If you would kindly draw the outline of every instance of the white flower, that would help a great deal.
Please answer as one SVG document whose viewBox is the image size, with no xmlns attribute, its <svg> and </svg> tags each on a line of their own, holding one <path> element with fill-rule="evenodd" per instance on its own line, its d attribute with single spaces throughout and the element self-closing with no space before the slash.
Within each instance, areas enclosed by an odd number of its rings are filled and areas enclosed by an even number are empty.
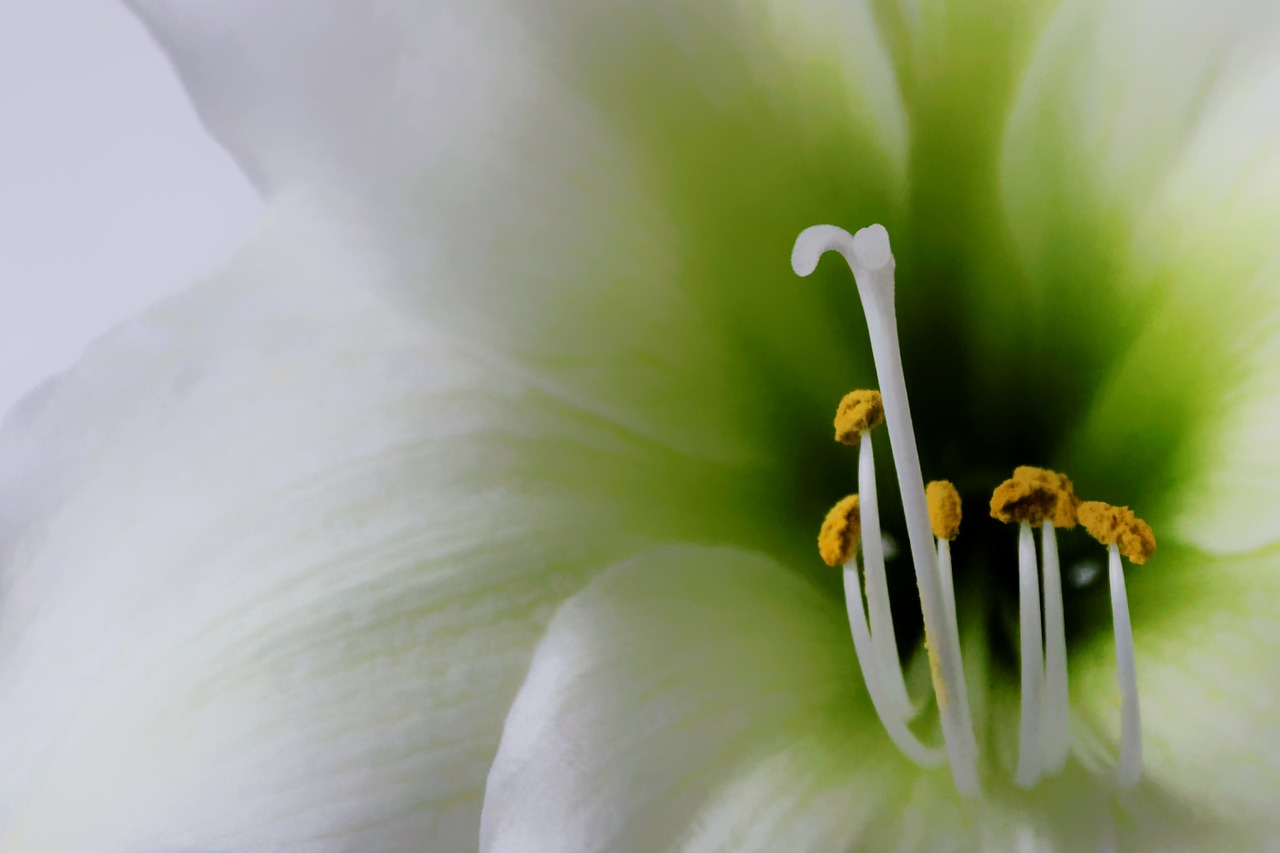
<svg viewBox="0 0 1280 853">
<path fill-rule="evenodd" d="M 205 122 L 271 201 L 260 232 L 226 270 L 120 328 L 12 411 L 0 436 L 0 852 L 213 851 L 496 851 L 959 849 L 1264 849 L 1277 834 L 1280 556 L 1280 266 L 1274 236 L 1280 223 L 1279 8 L 1267 3 L 928 2 L 437 2 L 325 0 L 135 0 L 140 13 L 170 52 Z M 898 261 L 899 321 L 926 476 L 954 479 L 968 500 L 1023 463 L 1054 464 L 1091 495 L 1140 507 L 1161 536 L 1161 555 L 1129 578 L 1143 700 L 1146 776 L 1136 791 L 1118 792 L 1109 778 L 1118 720 L 1105 591 L 1069 592 L 1074 755 L 1065 772 L 1024 793 L 1009 782 L 1017 746 L 1018 683 L 1008 644 L 1013 537 L 970 521 L 954 552 L 985 794 L 961 798 L 945 769 L 920 772 L 892 747 L 866 701 L 836 580 L 818 567 L 811 540 L 826 505 L 853 487 L 854 466 L 825 433 L 840 394 L 872 380 L 865 331 L 848 281 L 831 270 L 800 284 L 786 265 L 795 234 L 818 221 L 888 225 Z M 907 576 L 894 606 L 911 679 L 926 679 Z"/>
</svg>

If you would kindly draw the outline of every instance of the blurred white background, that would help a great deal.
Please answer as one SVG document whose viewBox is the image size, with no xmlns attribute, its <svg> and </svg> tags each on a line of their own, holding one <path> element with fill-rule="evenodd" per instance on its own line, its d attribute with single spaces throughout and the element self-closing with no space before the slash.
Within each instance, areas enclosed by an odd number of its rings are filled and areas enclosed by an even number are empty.
<svg viewBox="0 0 1280 853">
<path fill-rule="evenodd" d="M 262 204 L 230 159 L 207 137 L 168 62 L 127 9 L 115 0 L 5 0 L 0 3 L 0 413 L 39 380 L 72 364 L 84 347 L 101 333 L 156 299 L 216 269 L 252 229 Z"/>
</svg>

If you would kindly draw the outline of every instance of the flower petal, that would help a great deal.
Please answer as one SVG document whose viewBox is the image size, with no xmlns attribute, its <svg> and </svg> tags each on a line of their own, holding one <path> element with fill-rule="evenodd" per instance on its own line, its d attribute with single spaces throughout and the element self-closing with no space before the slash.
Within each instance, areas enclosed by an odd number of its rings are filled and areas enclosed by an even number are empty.
<svg viewBox="0 0 1280 853">
<path fill-rule="evenodd" d="M 1274 237 L 1280 227 L 1280 63 L 1275 50 L 1217 103 L 1191 140 L 1177 170 L 1141 224 L 1138 253 L 1150 278 L 1161 283 L 1194 319 L 1190 325 L 1195 343 L 1185 348 L 1202 359 L 1201 375 L 1210 389 L 1200 403 L 1208 408 L 1213 428 L 1200 431 L 1178 461 L 1186 484 L 1169 510 L 1185 539 L 1214 554 L 1245 553 L 1280 541 L 1280 426 L 1280 253 Z M 1280 32 L 1276 32 L 1272 45 L 1280 45 Z"/>
<path fill-rule="evenodd" d="M 1185 0 L 1162 4 L 1143 2 L 1100 3 L 1090 0 L 1064 2 L 1045 27 L 1014 100 L 1004 140 L 1001 174 L 1008 224 L 1024 259 L 1038 280 L 1069 289 L 1074 296 L 1090 294 L 1099 288 L 1099 275 L 1113 272 L 1106 253 L 1126 250 L 1139 223 L 1196 141 L 1202 125 L 1234 90 L 1247 82 L 1280 34 L 1280 13 L 1275 7 L 1246 0 L 1209 4 Z M 1085 270 L 1093 274 L 1075 280 Z"/>
<path fill-rule="evenodd" d="M 554 396 L 526 375 L 406 315 L 379 287 L 386 268 L 368 242 L 347 226 L 279 210 L 226 274 L 166 302 L 96 344 L 81 364 L 19 405 L 0 434 L 0 731 L 0 848 L 18 851 L 199 848 L 344 850 L 471 849 L 475 844 L 483 780 L 533 646 L 556 605 L 593 572 L 653 537 L 697 530 L 708 535 L 734 512 L 710 499 L 735 493 L 732 477 L 643 443 Z M 707 504 L 694 518 L 670 494 Z"/>
<path fill-rule="evenodd" d="M 1115 807 L 1109 791 L 1077 768 L 1047 796 L 1028 797 L 1003 781 L 978 800 L 959 800 L 946 770 L 923 774 L 893 749 L 870 710 L 856 673 L 842 613 L 790 572 L 761 556 L 729 549 L 667 546 L 608 569 L 560 610 L 536 652 L 529 676 L 509 715 L 486 791 L 481 843 L 484 851 L 717 850 L 753 851 L 843 849 L 961 850 L 1010 849 L 1029 834 L 1065 849 L 1093 848 L 1109 837 L 1170 841 L 1172 835 L 1130 816 L 1119 830 L 1103 813 Z M 1165 826 L 1188 829 L 1158 795 L 1147 803 Z M 1095 809 L 1097 818 L 1081 826 L 1079 808 Z"/>
<path fill-rule="evenodd" d="M 885 133 L 897 107 L 892 77 L 865 3 L 845 4 L 816 0 L 798 4 L 759 0 L 744 5 L 723 0 L 694 9 L 670 0 L 640 7 L 561 0 L 534 9 L 506 0 L 422 4 L 399 0 L 371 6 L 339 0 L 285 0 L 221 2 L 214 0 L 127 0 L 172 57 L 210 129 L 270 191 L 301 181 L 344 182 L 386 192 L 402 189 L 404 180 L 499 154 L 514 142 L 538 143 L 522 112 L 533 107 L 547 110 L 535 132 L 545 138 L 530 153 L 554 157 L 554 141 L 608 141 L 593 135 L 590 115 L 571 115 L 607 93 L 592 91 L 599 82 L 623 86 L 612 94 L 647 98 L 620 75 L 633 60 L 644 61 L 649 92 L 675 95 L 676 75 L 699 105 L 725 111 L 732 90 L 772 88 L 779 97 L 822 64 L 830 86 L 853 98 L 845 105 L 877 121 L 873 132 Z M 574 172 L 608 166 L 604 163 L 578 162 Z M 715 114 L 684 116 L 684 120 L 716 120 Z M 761 79 L 768 71 L 783 72 L 775 79 Z M 677 61 L 677 68 L 663 67 L 661 59 Z M 613 79 L 592 80 L 592 70 Z"/>
<path fill-rule="evenodd" d="M 488 851 L 673 850 L 685 837 L 695 849 L 703 809 L 740 814 L 732 799 L 717 806 L 717 795 L 761 785 L 787 802 L 807 799 L 794 785 L 796 772 L 803 765 L 815 818 L 809 841 L 825 835 L 856 838 L 878 802 L 910 785 L 912 774 L 888 744 L 858 690 L 843 613 L 807 583 L 767 558 L 731 549 L 672 547 L 653 551 L 607 570 L 559 611 L 535 655 L 530 674 L 510 712 L 487 785 L 481 847 Z M 858 791 L 869 800 L 851 811 L 840 791 Z"/>
<path fill-rule="evenodd" d="M 818 286 L 797 283 L 787 266 L 791 238 L 804 226 L 836 216 L 851 223 L 891 217 L 902 193 L 905 127 L 893 77 L 866 3 L 801 2 L 625 3 L 389 3 L 297 2 L 239 3 L 139 0 L 137 5 L 172 54 L 212 130 L 274 192 L 306 190 L 366 219 L 399 267 L 397 281 L 426 315 L 545 377 L 568 396 L 644 436 L 695 455 L 742 463 L 773 456 L 782 436 L 826 420 L 826 409 L 847 387 L 860 321 L 847 279 L 825 270 Z"/>
<path fill-rule="evenodd" d="M 1274 425 L 1280 382 L 1274 371 L 1280 301 L 1275 283 L 1280 265 L 1273 238 L 1280 214 L 1277 158 L 1280 9 L 1259 3 L 1103 4 L 1085 1 L 1065 4 L 1045 31 L 1009 121 L 1001 167 L 1007 219 L 1026 279 L 1024 323 L 1048 344 L 1039 372 L 1060 381 L 1065 419 L 1073 425 L 1062 464 L 1083 475 L 1085 489 L 1117 502 L 1137 505 L 1165 533 L 1215 553 L 1242 553 L 1276 542 L 1275 514 L 1280 511 L 1280 460 Z"/>
<path fill-rule="evenodd" d="M 1136 792 L 1118 792 L 1079 762 L 1030 793 L 1013 786 L 1010 723 L 1016 728 L 1018 693 L 994 684 L 996 708 L 986 725 L 990 754 L 983 797 L 958 799 L 947 769 L 924 773 L 897 754 L 869 708 L 850 649 L 844 614 L 803 580 L 759 555 L 728 549 L 667 546 L 612 567 L 568 601 L 552 621 L 509 715 L 485 794 L 481 848 L 489 853 L 618 850 L 752 851 L 848 849 L 957 850 L 1022 849 L 1028 838 L 1050 849 L 1200 849 L 1214 841 L 1247 839 L 1219 813 L 1195 807 L 1182 782 L 1165 788 L 1162 775 Z"/>
</svg>

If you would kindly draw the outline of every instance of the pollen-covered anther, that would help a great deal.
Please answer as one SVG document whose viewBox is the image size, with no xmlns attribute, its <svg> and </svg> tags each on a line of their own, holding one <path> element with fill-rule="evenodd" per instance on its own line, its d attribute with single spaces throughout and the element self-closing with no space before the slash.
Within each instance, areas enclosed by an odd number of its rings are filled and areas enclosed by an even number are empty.
<svg viewBox="0 0 1280 853">
<path fill-rule="evenodd" d="M 932 531 L 937 539 L 954 540 L 958 534 L 961 520 L 961 501 L 958 491 L 950 481 L 931 481 L 926 488 L 926 497 Z"/>
<path fill-rule="evenodd" d="M 1121 556 L 1128 557 L 1131 562 L 1141 564 L 1154 554 L 1156 546 L 1153 530 L 1127 507 L 1119 507 L 1096 501 L 1080 503 L 1077 512 L 1079 521 L 1086 531 L 1108 548 L 1108 573 L 1110 584 L 1118 679 L 1121 696 L 1121 720 L 1117 780 L 1121 787 L 1131 787 L 1140 780 L 1142 773 L 1142 755 L 1141 716 L 1132 624 Z"/>
<path fill-rule="evenodd" d="M 1090 535 L 1104 545 L 1115 544 L 1122 555 L 1135 564 L 1144 564 L 1156 551 L 1156 542 L 1152 528 L 1127 507 L 1119 507 L 1095 500 L 1080 503 L 1077 512 L 1078 520 Z"/>
<path fill-rule="evenodd" d="M 1058 500 L 1050 519 L 1056 529 L 1070 529 L 1075 527 L 1077 523 L 1077 513 L 1080 500 L 1075 494 L 1073 482 L 1066 475 L 1046 469 L 1038 469 L 1056 480 L 1058 492 Z"/>
<path fill-rule="evenodd" d="M 1075 526 L 1078 500 L 1075 496 L 1073 485 L 1069 478 L 1051 470 L 1029 466 L 1019 466 L 1012 477 L 999 485 L 994 491 L 990 504 L 991 516 L 1003 522 L 1026 522 L 1034 528 L 1049 520 L 1058 528 L 1070 528 Z"/>
<path fill-rule="evenodd" d="M 859 498 L 857 494 L 844 497 L 829 511 L 823 523 L 818 537 L 819 551 L 823 560 L 828 566 L 837 567 L 846 563 L 854 556 L 859 542 L 861 530 L 859 504 Z"/>
<path fill-rule="evenodd" d="M 884 423 L 884 408 L 880 392 L 875 390 L 855 390 L 845 395 L 840 402 L 834 421 L 836 440 L 847 445 L 857 445 L 863 433 L 867 433 Z"/>
</svg>

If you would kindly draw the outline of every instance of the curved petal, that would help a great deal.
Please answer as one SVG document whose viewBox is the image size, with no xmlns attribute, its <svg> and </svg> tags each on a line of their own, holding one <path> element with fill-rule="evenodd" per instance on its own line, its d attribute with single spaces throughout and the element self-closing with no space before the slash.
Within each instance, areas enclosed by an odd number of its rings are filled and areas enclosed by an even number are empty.
<svg viewBox="0 0 1280 853">
<path fill-rule="evenodd" d="M 1218 112 L 1274 55 L 1273 47 L 1280 34 L 1280 13 L 1272 5 L 1243 0 L 1205 4 L 1189 0 L 1160 4 L 1133 0 L 1119 3 L 1073 0 L 1062 4 L 1043 31 L 1014 100 L 1003 143 L 1001 177 L 1008 227 L 1035 279 L 1069 291 L 1076 298 L 1099 290 L 1100 276 L 1117 273 L 1115 253 L 1127 251 L 1143 219 Z M 1115 286 L 1146 286 L 1149 280 L 1115 281 Z"/>
<path fill-rule="evenodd" d="M 825 420 L 825 409 L 846 388 L 855 352 L 859 319 L 848 283 L 799 285 L 787 267 L 790 240 L 805 226 L 837 216 L 850 222 L 890 218 L 901 202 L 905 129 L 892 73 L 865 3 L 804 2 L 602 3 L 568 0 L 534 7 L 520 3 L 205 2 L 137 0 L 138 7 L 174 57 L 211 129 L 278 193 L 308 191 L 367 220 L 400 268 L 397 280 L 414 305 L 438 322 L 536 371 L 577 401 L 647 437 L 693 454 L 740 462 L 772 456 L 781 436 Z"/>
<path fill-rule="evenodd" d="M 306 219 L 278 212 L 227 273 L 161 305 L 96 344 L 78 367 L 48 384 L 11 413 L 0 439 L 0 731 L 0 848 L 43 853 L 108 849 L 403 849 L 463 850 L 475 847 L 482 786 L 508 705 L 553 607 L 595 570 L 657 535 L 716 534 L 715 517 L 733 524 L 733 478 L 643 442 L 551 395 L 532 378 L 406 315 L 379 290 L 385 268 L 366 240 L 340 223 Z M 671 494 L 706 504 L 695 517 Z"/>
<path fill-rule="evenodd" d="M 914 784 L 915 771 L 892 749 L 861 694 L 842 611 L 809 584 L 769 559 L 740 550 L 687 547 L 660 548 L 607 570 L 560 610 L 535 654 L 529 676 L 511 710 L 487 785 L 482 830 L 483 851 L 662 850 L 705 847 L 703 821 L 722 828 L 726 810 L 741 817 L 735 802 L 757 785 L 781 799 L 773 805 L 806 799 L 815 819 L 807 831 L 799 815 L 787 815 L 788 831 L 811 832 L 805 850 L 823 835 L 847 841 L 858 837 L 880 805 L 891 804 Z M 853 792 L 864 801 L 854 810 L 840 794 Z M 809 777 L 801 790 L 794 786 L 801 766 Z"/>
<path fill-rule="evenodd" d="M 211 131 L 269 191 L 302 181 L 364 185 L 364 190 L 397 191 L 403 181 L 509 151 L 514 142 L 536 143 L 522 111 L 542 107 L 544 141 L 623 142 L 592 135 L 592 116 L 580 114 L 577 122 L 557 123 L 609 93 L 592 90 L 597 83 L 620 86 L 612 94 L 630 99 L 675 93 L 667 74 L 689 72 L 681 88 L 694 90 L 687 106 L 728 108 L 726 86 L 762 97 L 761 107 L 825 65 L 829 84 L 869 120 L 884 147 L 900 147 L 902 129 L 891 72 L 865 5 L 812 0 L 797 5 L 765 0 L 743 4 L 721 1 L 694 9 L 669 0 L 637 8 L 626 4 L 560 0 L 533 9 L 507 0 L 421 4 L 400 0 L 370 6 L 348 0 L 250 2 L 246 0 L 126 0 L 170 54 Z M 634 60 L 644 60 L 649 96 L 629 86 L 621 73 Z M 594 69 L 613 79 L 592 81 L 585 73 Z M 553 155 L 549 145 L 537 145 L 538 156 Z M 663 68 L 660 58 L 678 61 L 679 68 Z M 753 79 L 731 80 L 748 69 Z M 607 112 L 610 104 L 601 100 L 594 108 Z"/>
<path fill-rule="evenodd" d="M 1274 417 L 1280 383 L 1274 375 L 1277 319 L 1275 234 L 1280 207 L 1276 145 L 1280 137 L 1280 88 L 1275 48 L 1280 42 L 1280 13 L 1273 5 L 1247 2 L 1204 4 L 1101 3 L 1082 0 L 1065 4 L 1047 27 L 1009 120 L 1001 163 L 1006 219 L 1026 275 L 1025 322 L 1037 337 L 1050 342 L 1040 372 L 1062 386 L 1065 416 L 1075 427 L 1061 463 L 1086 474 L 1084 487 L 1111 500 L 1141 506 L 1160 530 L 1214 553 L 1244 553 L 1276 541 L 1280 472 Z"/>
<path fill-rule="evenodd" d="M 1280 46 L 1280 32 L 1275 32 L 1270 55 L 1223 98 L 1191 139 L 1174 175 L 1140 225 L 1138 255 L 1145 270 L 1194 316 L 1192 348 L 1202 360 L 1200 375 L 1212 390 L 1201 403 L 1209 403 L 1212 428 L 1200 431 L 1177 462 L 1188 485 L 1168 509 L 1184 538 L 1213 554 L 1244 553 L 1276 543 L 1280 536 L 1275 520 L 1280 513 L 1280 307 L 1280 250 L 1274 237 L 1280 230 L 1280 66 L 1274 46 Z"/>
<path fill-rule="evenodd" d="M 870 711 L 857 676 L 842 612 L 782 567 L 760 556 L 729 549 L 670 547 L 652 551 L 605 571 L 561 608 L 536 651 L 528 677 L 509 714 L 485 794 L 481 848 L 487 851 L 726 850 L 745 851 L 850 849 L 955 850 L 1024 849 L 1028 839 L 1052 849 L 1201 849 L 1223 840 L 1248 841 L 1224 813 L 1195 806 L 1186 782 L 1164 787 L 1161 774 L 1137 792 L 1118 792 L 1106 783 L 1107 771 L 1078 762 L 1031 793 L 1015 788 L 1001 764 L 1017 756 L 998 754 L 981 799 L 959 799 L 946 769 L 924 773 L 897 754 Z M 1008 725 L 1017 719 L 1017 693 L 997 688 L 995 712 L 988 724 L 992 750 L 1009 746 Z"/>
</svg>

